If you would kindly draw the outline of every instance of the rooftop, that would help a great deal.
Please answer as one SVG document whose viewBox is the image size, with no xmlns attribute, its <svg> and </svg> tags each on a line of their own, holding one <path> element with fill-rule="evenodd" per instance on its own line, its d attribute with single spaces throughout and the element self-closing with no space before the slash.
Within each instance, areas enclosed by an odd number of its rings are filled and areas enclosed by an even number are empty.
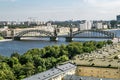
<svg viewBox="0 0 120 80">
<path fill-rule="evenodd" d="M 41 73 L 39 73 L 30 77 L 23 79 L 26 80 L 44 80 L 49 78 L 53 76 L 54 75 L 61 73 L 62 71 L 58 69 L 54 68 L 51 69 Z"/>
<path fill-rule="evenodd" d="M 36 74 L 30 77 L 23 79 L 24 80 L 47 80 L 55 76 L 59 75 L 68 70 L 76 68 L 76 66 L 70 63 L 65 63 L 67 64 L 60 65 L 54 68 L 48 70 L 44 72 Z"/>
<path fill-rule="evenodd" d="M 76 66 L 70 63 L 65 64 L 60 66 L 57 66 L 57 68 L 63 71 L 66 71 L 76 67 Z"/>
</svg>

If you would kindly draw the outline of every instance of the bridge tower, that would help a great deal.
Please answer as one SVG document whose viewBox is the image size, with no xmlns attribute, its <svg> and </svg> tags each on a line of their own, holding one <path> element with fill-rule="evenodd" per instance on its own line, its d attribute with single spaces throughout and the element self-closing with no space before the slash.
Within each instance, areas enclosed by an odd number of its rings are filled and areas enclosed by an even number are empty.
<svg viewBox="0 0 120 80">
<path fill-rule="evenodd" d="M 52 36 L 50 37 L 50 41 L 57 41 L 58 40 L 57 35 L 58 35 L 57 28 L 54 28 L 54 36 Z"/>
<path fill-rule="evenodd" d="M 71 26 L 70 29 L 70 37 L 73 37 L 73 33 L 72 35 L 73 31 Z"/>
<path fill-rule="evenodd" d="M 13 38 L 13 40 L 20 41 L 20 37 L 17 37 L 17 36 Z"/>
<path fill-rule="evenodd" d="M 12 40 L 14 37 L 14 33 L 15 33 L 14 29 L 11 29 L 11 36 Z"/>
<path fill-rule="evenodd" d="M 66 37 L 66 42 L 71 42 L 73 40 L 73 36 L 72 32 L 73 34 L 72 23 L 70 26 L 70 31 L 69 36 Z"/>
</svg>

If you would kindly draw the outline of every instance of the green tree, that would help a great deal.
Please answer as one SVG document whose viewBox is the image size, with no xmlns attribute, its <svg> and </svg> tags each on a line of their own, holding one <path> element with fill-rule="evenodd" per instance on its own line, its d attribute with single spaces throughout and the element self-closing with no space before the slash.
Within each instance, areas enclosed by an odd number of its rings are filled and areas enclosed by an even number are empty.
<svg viewBox="0 0 120 80">
<path fill-rule="evenodd" d="M 16 53 L 11 54 L 11 57 L 15 57 L 19 59 L 20 58 L 20 54 L 16 52 Z"/>
<path fill-rule="evenodd" d="M 46 70 L 46 69 L 45 65 L 44 67 L 42 66 L 38 66 L 36 72 L 37 73 L 38 73 L 42 72 Z"/>
<path fill-rule="evenodd" d="M 107 40 L 107 44 L 109 45 L 114 43 L 110 40 Z"/>
<path fill-rule="evenodd" d="M 19 64 L 19 60 L 15 57 L 11 57 L 13 58 L 9 58 L 7 62 L 8 66 L 9 65 L 12 69 L 15 64 Z"/>
<path fill-rule="evenodd" d="M 59 63 L 64 62 L 69 60 L 69 57 L 65 55 L 64 55 L 60 57 L 59 56 L 58 61 Z"/>
<path fill-rule="evenodd" d="M 42 66 L 46 65 L 45 64 L 45 62 L 44 58 L 42 58 L 38 56 L 34 57 L 33 59 L 35 67 Z"/>
<path fill-rule="evenodd" d="M 0 65 L 0 80 L 15 80 L 16 79 L 10 67 L 9 68 L 9 64 L 8 66 L 5 62 L 1 62 Z"/>
<path fill-rule="evenodd" d="M 66 47 L 69 54 L 69 58 L 71 58 L 77 54 L 81 54 L 83 52 L 83 48 L 82 50 L 83 46 L 82 43 L 77 42 L 73 42 L 69 44 L 68 43 L 67 47 Z"/>
<path fill-rule="evenodd" d="M 24 65 L 23 66 L 23 70 L 26 76 L 27 77 L 33 75 L 35 71 L 34 68 L 35 68 L 33 64 L 34 63 L 29 62 Z"/>
<path fill-rule="evenodd" d="M 22 66 L 19 62 L 18 64 L 15 64 L 12 69 L 16 78 L 19 79 L 24 79 L 21 77 L 24 72 L 22 70 L 23 67 Z M 25 75 L 24 74 L 24 76 L 25 76 Z"/>
<path fill-rule="evenodd" d="M 104 42 L 100 41 L 101 42 L 98 42 L 96 46 L 97 48 L 101 48 L 105 45 Z"/>
<path fill-rule="evenodd" d="M 26 55 L 22 55 L 20 58 L 20 62 L 22 65 L 28 63 L 29 62 L 33 62 L 33 58 L 32 55 L 28 54 L 24 54 Z"/>
</svg>

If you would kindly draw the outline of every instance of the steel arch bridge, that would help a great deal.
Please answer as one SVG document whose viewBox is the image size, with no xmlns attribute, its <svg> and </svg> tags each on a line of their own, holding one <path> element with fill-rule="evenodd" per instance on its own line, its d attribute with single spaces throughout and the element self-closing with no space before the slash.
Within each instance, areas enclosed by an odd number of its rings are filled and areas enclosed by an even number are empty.
<svg viewBox="0 0 120 80">
<path fill-rule="evenodd" d="M 108 31 L 98 30 L 82 30 L 80 31 L 76 31 L 71 33 L 72 37 L 75 38 L 112 38 L 116 37 L 116 34 L 112 32 Z M 77 36 L 79 34 L 81 34 L 82 33 L 89 33 L 83 36 L 79 36 L 81 35 Z M 97 34 L 98 33 L 98 35 L 94 35 Z"/>
<path fill-rule="evenodd" d="M 116 34 L 112 32 L 100 30 L 87 30 L 75 31 L 73 32 L 71 28 L 70 32 L 71 33 L 65 36 L 63 35 L 59 36 L 56 34 L 58 34 L 56 29 L 55 28 L 54 32 L 52 32 L 41 30 L 34 29 L 32 30 L 25 30 L 18 33 L 14 36 L 14 40 L 20 40 L 21 37 L 39 37 L 46 38 L 50 38 L 51 41 L 56 41 L 57 38 L 61 37 L 66 38 L 66 41 L 71 41 L 73 37 L 74 38 L 101 38 L 112 39 L 116 37 Z M 87 34 L 80 36 L 82 35 L 78 35 L 83 33 L 87 33 Z M 32 34 L 30 33 L 34 34 L 32 36 L 30 35 L 25 35 L 28 34 Z M 35 33 L 38 33 L 40 35 L 35 35 Z"/>
<path fill-rule="evenodd" d="M 16 34 L 15 37 L 31 37 L 29 36 L 25 36 L 23 35 L 28 34 L 32 32 L 36 32 L 33 34 L 37 33 L 40 33 L 39 37 L 40 35 L 41 37 L 42 35 L 41 34 L 43 34 L 47 36 L 53 36 L 55 35 L 51 32 L 42 30 L 24 30 L 26 31 L 22 31 Z M 37 37 L 39 36 L 36 36 L 35 35 L 33 36 Z"/>
<path fill-rule="evenodd" d="M 2 37 L 8 36 L 7 35 L 5 31 L 1 31 L 0 34 L 1 38 Z"/>
</svg>

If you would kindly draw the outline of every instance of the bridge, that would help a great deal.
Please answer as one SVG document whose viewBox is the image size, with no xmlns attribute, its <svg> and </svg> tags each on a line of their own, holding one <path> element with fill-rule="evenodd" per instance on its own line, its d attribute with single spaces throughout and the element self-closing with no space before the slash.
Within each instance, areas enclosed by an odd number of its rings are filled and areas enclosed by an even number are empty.
<svg viewBox="0 0 120 80">
<path fill-rule="evenodd" d="M 108 31 L 98 30 L 83 30 L 73 31 L 73 30 L 71 27 L 69 32 L 68 35 L 58 35 L 58 33 L 59 33 L 57 28 L 55 28 L 53 32 L 42 30 L 35 29 L 25 30 L 20 32 L 16 34 L 15 33 L 14 40 L 20 40 L 22 36 L 23 37 L 33 37 L 46 38 L 50 38 L 50 41 L 57 41 L 57 38 L 62 37 L 66 39 L 66 41 L 72 41 L 74 37 L 75 38 L 99 38 L 112 39 L 116 37 L 116 34 L 112 32 Z"/>
<path fill-rule="evenodd" d="M 72 32 L 72 36 L 75 37 L 77 37 L 76 35 L 83 33 L 87 33 L 86 34 L 85 36 L 83 35 L 81 35 L 77 36 L 80 38 L 112 38 L 116 37 L 115 33 L 109 31 L 97 30 L 81 30 L 83 31 L 78 31 Z M 98 33 L 98 34 L 97 35 L 97 33 Z"/>
<path fill-rule="evenodd" d="M 51 41 L 55 41 L 57 36 L 57 33 L 56 28 L 54 32 L 47 31 L 43 30 L 36 29 L 30 30 L 32 29 L 28 30 L 25 30 L 20 32 L 16 34 L 15 33 L 14 40 L 20 40 L 21 37 L 37 37 L 42 38 L 40 37 L 45 38 L 50 38 Z"/>
</svg>

